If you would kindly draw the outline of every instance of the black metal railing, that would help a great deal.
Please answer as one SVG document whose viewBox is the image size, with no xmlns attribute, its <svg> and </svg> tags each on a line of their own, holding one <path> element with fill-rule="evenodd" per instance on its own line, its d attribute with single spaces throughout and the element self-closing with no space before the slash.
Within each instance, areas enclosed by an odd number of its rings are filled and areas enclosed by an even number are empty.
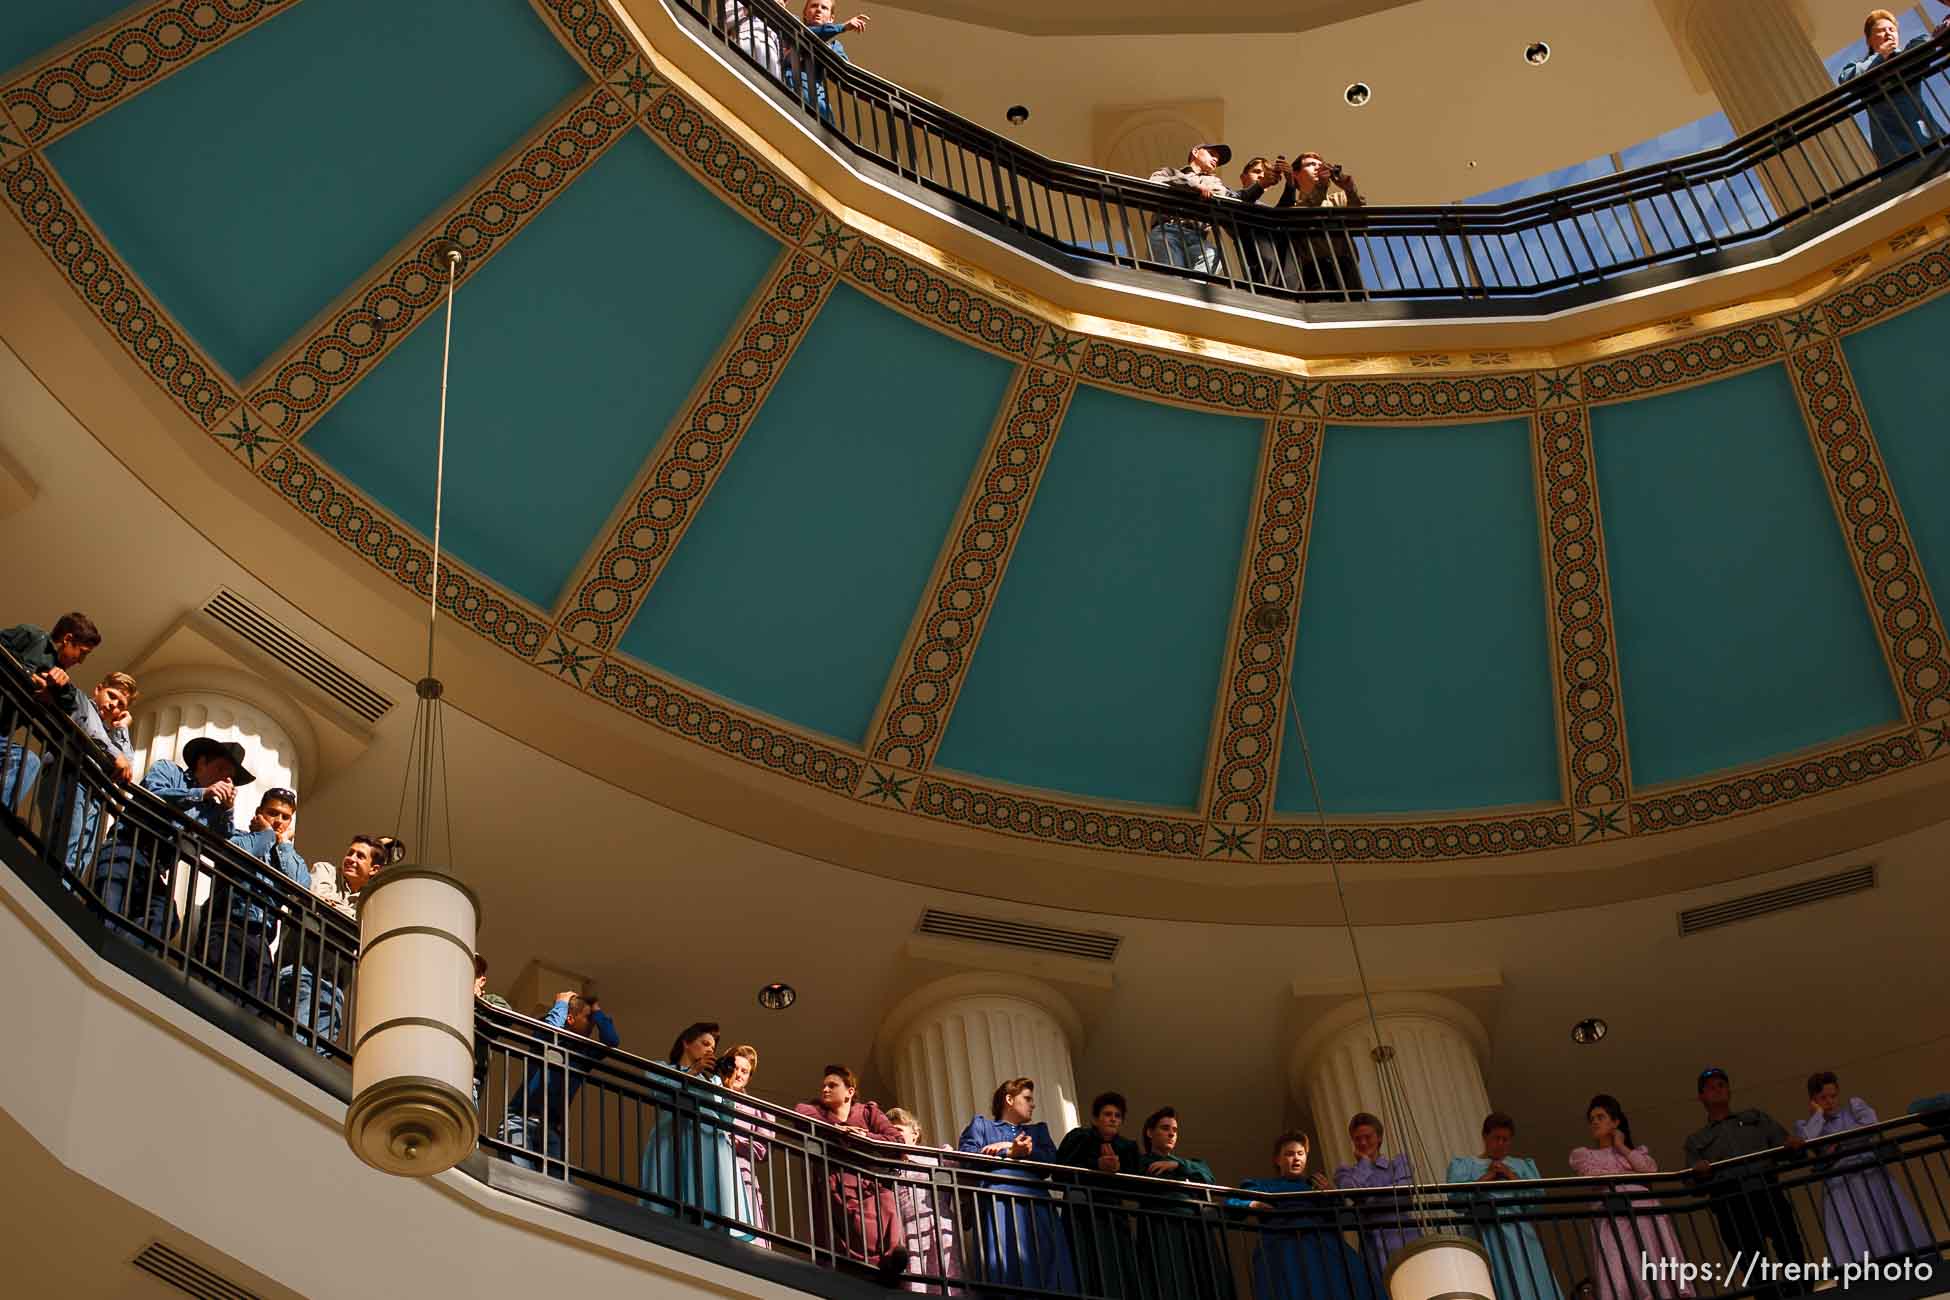
<svg viewBox="0 0 1950 1300">
<path fill-rule="evenodd" d="M 933 1294 L 1181 1300 L 1383 1300 L 1386 1260 L 1411 1235 L 1453 1231 L 1480 1241 L 1490 1259 L 1499 1300 L 1586 1300 L 1647 1300 L 1792 1296 L 1823 1286 L 1898 1282 L 1906 1294 L 1936 1294 L 1950 1231 L 1950 1108 L 1900 1118 L 1713 1166 L 1705 1179 L 1686 1172 L 1335 1191 L 1208 1186 L 876 1141 L 520 1014 L 477 1002 L 475 1090 L 483 1148 L 466 1168 L 493 1185 L 805 1290 L 841 1293 L 847 1272 Z M 34 695 L 19 664 L 0 656 L 0 822 L 32 856 L 7 855 L 16 872 L 38 876 L 42 895 L 137 946 L 152 983 L 186 980 L 246 1010 L 230 1029 L 268 1052 L 298 1036 L 343 1083 L 357 938 L 348 920 L 138 787 L 122 782 L 70 720 Z M 340 1015 L 298 1009 L 298 971 L 346 1000 Z M 261 939 L 256 980 L 233 962 L 238 932 Z M 289 1047 L 287 1060 L 317 1061 L 310 1051 Z M 258 1016 L 277 1027 L 270 1039 L 255 1031 Z"/>
<path fill-rule="evenodd" d="M 327 903 L 138 785 L 121 779 L 100 749 L 65 714 L 34 694 L 24 667 L 0 650 L 0 823 L 74 896 L 120 938 L 137 945 L 188 980 L 214 990 L 328 1058 L 349 1063 L 358 938 L 357 926 Z M 247 786 L 236 795 L 236 829 L 246 829 L 255 793 Z"/>
<path fill-rule="evenodd" d="M 1614 292 L 1770 254 L 1933 174 L 1950 146 L 1943 129 L 1950 121 L 1950 36 L 1902 54 L 1790 113 L 1721 147 L 1497 205 L 1285 207 L 1203 199 L 1184 190 L 1046 158 L 838 57 L 788 9 L 774 0 L 667 0 L 681 22 L 730 53 L 785 111 L 801 116 L 858 161 L 953 202 L 959 215 L 1084 264 L 1162 273 L 1262 299 L 1318 303 L 1442 300 L 1446 309 L 1514 300 L 1527 312 Z"/>
<path fill-rule="evenodd" d="M 1788 1152 L 1778 1151 L 1715 1165 L 1708 1180 L 1677 1172 L 1355 1191 L 1276 1192 L 1185 1184 L 875 1141 L 519 1015 L 483 1007 L 477 1019 L 477 1091 L 484 1146 L 493 1156 L 728 1241 L 838 1270 L 869 1273 L 898 1245 L 909 1253 L 901 1284 L 911 1290 L 1030 1296 L 1381 1299 L 1386 1255 L 1413 1233 L 1456 1231 L 1480 1241 L 1490 1256 L 1500 1300 L 1560 1300 L 1591 1281 L 1599 1300 L 1682 1295 L 1749 1297 L 1809 1291 L 1828 1260 L 1828 1280 L 1856 1285 L 1935 1261 L 1950 1238 L 1950 1113 L 1897 1119 Z M 1815 1271 L 1797 1281 L 1770 1263 L 1814 1261 Z"/>
</svg>

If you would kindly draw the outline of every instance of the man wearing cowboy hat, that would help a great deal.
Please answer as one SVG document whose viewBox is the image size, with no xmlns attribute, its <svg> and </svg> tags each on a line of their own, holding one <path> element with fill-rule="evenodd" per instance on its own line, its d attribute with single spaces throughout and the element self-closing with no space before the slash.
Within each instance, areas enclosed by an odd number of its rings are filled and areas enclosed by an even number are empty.
<svg viewBox="0 0 1950 1300">
<path fill-rule="evenodd" d="M 243 745 L 200 736 L 188 742 L 181 752 L 181 762 L 157 758 L 143 778 L 142 787 L 221 839 L 229 840 L 234 832 L 233 809 L 237 788 L 255 780 L 245 766 Z M 103 861 L 97 886 L 103 905 L 112 916 L 134 921 L 140 916 L 145 930 L 162 940 L 173 930 L 171 883 L 172 862 L 156 863 L 157 837 L 126 817 L 117 828 L 116 842 Z"/>
</svg>

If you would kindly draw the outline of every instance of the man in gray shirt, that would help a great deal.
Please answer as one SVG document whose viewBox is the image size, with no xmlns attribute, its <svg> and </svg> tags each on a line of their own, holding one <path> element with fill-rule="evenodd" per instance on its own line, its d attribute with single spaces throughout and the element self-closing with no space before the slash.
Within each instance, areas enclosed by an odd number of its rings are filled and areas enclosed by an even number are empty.
<svg viewBox="0 0 1950 1300">
<path fill-rule="evenodd" d="M 1798 1262 L 1808 1260 L 1791 1205 L 1774 1181 L 1772 1160 L 1752 1159 L 1724 1168 L 1714 1168 L 1718 1163 L 1779 1148 L 1798 1151 L 1804 1143 L 1764 1111 L 1754 1108 L 1735 1111 L 1730 1106 L 1730 1083 L 1725 1070 L 1711 1066 L 1698 1076 L 1698 1098 L 1706 1113 L 1707 1124 L 1687 1137 L 1684 1147 L 1695 1178 L 1701 1182 L 1728 1252 L 1752 1256 L 1763 1254 L 1771 1242 L 1774 1260 Z M 1788 1295 L 1807 1289 L 1800 1285 L 1758 1287 L 1757 1294 Z"/>
</svg>

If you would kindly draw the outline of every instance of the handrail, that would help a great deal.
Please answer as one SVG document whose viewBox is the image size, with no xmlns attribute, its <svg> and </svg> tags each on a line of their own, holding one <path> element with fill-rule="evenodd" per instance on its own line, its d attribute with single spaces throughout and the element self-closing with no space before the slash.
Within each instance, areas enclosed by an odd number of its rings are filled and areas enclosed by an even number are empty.
<svg viewBox="0 0 1950 1300">
<path fill-rule="evenodd" d="M 0 820 L 66 888 L 120 936 L 148 950 L 189 979 L 235 1000 L 328 1058 L 348 1062 L 359 935 L 357 926 L 321 899 L 135 783 L 122 781 L 93 742 L 66 715 L 35 696 L 23 665 L 0 648 Z M 239 808 L 239 830 L 249 816 Z"/>
<path fill-rule="evenodd" d="M 1726 266 L 1779 251 L 1777 237 L 1813 233 L 1940 172 L 1947 147 L 1949 36 L 1900 55 L 1724 146 L 1496 204 L 1289 208 L 1207 200 L 1171 187 L 1044 157 L 833 54 L 791 11 L 772 0 L 664 0 L 682 26 L 725 49 L 783 111 L 796 114 L 849 155 L 924 192 L 952 200 L 968 218 L 1071 264 L 1170 275 L 1215 290 L 1282 304 L 1462 302 L 1479 310 L 1507 301 L 1528 312 L 1696 272 L 1703 262 Z M 1936 124 L 1936 133 L 1918 129 L 1919 114 Z M 1868 141 L 1854 122 L 1867 115 Z"/>
<path fill-rule="evenodd" d="M 1703 1180 L 1690 1171 L 1372 1189 L 1277 1191 L 1178 1182 L 878 1141 L 485 1004 L 477 1011 L 477 1097 L 485 1150 L 524 1169 L 532 1189 L 562 1183 L 636 1202 L 651 1219 L 676 1219 L 721 1240 L 843 1271 L 873 1272 L 897 1245 L 908 1252 L 901 1274 L 909 1289 L 1008 1295 L 1263 1297 L 1380 1300 L 1386 1258 L 1408 1234 L 1451 1231 L 1483 1243 L 1505 1300 L 1551 1300 L 1596 1277 L 1601 1296 L 1674 1295 L 1682 1278 L 1701 1295 L 1744 1297 L 1779 1293 L 1779 1274 L 1743 1268 L 1742 1254 L 1765 1248 L 1776 1261 L 1831 1260 L 1830 1280 L 1866 1280 L 1941 1251 L 1950 1178 L 1950 1111 L 1901 1117 L 1808 1144 L 1718 1163 Z M 1668 1267 L 1667 1286 L 1639 1288 L 1640 1255 Z M 1755 1240 L 1748 1221 L 1794 1226 Z M 1878 1238 L 1874 1213 L 1887 1209 L 1888 1232 Z M 1862 1272 L 1864 1251 L 1879 1272 Z"/>
</svg>

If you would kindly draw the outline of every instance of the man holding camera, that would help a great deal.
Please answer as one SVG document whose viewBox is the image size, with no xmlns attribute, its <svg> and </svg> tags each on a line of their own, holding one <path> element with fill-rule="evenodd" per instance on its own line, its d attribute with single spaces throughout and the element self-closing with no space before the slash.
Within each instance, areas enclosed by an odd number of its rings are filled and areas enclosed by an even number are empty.
<svg viewBox="0 0 1950 1300">
<path fill-rule="evenodd" d="M 1364 287 L 1358 257 L 1349 233 L 1341 228 L 1291 235 L 1287 251 L 1281 260 L 1287 286 L 1336 299 L 1356 299 Z M 1288 174 L 1288 184 L 1275 205 L 1280 208 L 1305 207 L 1351 210 L 1366 206 L 1352 175 L 1314 151 L 1303 151 L 1297 156 Z"/>
</svg>

